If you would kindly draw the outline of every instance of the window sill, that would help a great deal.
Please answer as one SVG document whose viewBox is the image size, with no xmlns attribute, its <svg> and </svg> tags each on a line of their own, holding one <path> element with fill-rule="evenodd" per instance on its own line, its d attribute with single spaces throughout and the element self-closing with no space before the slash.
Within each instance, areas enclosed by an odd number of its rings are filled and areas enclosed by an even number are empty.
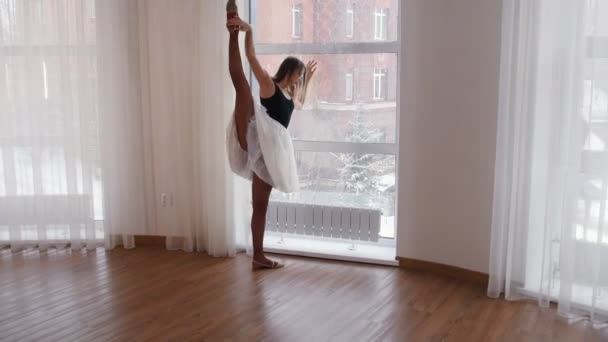
<svg viewBox="0 0 608 342">
<path fill-rule="evenodd" d="M 353 245 L 345 240 L 333 240 L 311 237 L 306 237 L 284 234 L 281 240 L 281 234 L 275 233 L 267 233 L 264 242 L 266 252 L 280 254 L 301 256 L 336 260 L 393 266 L 398 266 L 398 261 L 396 261 L 396 248 L 393 240 L 382 239 L 380 243 L 359 242 L 355 242 L 355 250 L 349 248 Z"/>
</svg>

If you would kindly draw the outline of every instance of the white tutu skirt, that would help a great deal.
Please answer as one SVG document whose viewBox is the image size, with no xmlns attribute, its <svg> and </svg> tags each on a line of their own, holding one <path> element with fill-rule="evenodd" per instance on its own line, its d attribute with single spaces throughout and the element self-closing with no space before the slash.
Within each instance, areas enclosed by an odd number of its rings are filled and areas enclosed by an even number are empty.
<svg viewBox="0 0 608 342">
<path fill-rule="evenodd" d="M 227 138 L 226 143 L 229 162 L 232 171 L 241 177 L 251 180 L 254 173 L 262 180 L 281 192 L 290 193 L 298 191 L 299 184 L 293 146 L 291 137 L 287 129 L 268 115 L 265 107 L 259 104 L 255 104 L 255 114 L 250 120 L 247 133 L 247 143 L 248 151 L 244 151 L 239 145 L 234 113 L 227 128 Z"/>
</svg>

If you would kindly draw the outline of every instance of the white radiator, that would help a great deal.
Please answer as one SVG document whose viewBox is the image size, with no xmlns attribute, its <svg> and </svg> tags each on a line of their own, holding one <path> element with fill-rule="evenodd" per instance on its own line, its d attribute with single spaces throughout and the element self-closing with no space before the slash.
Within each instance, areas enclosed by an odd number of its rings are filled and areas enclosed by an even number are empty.
<svg viewBox="0 0 608 342">
<path fill-rule="evenodd" d="M 93 224 L 93 209 L 90 203 L 90 197 L 87 195 L 74 195 L 42 195 L 20 196 L 4 196 L 0 197 L 0 225 L 38 225 L 61 224 Z"/>
<path fill-rule="evenodd" d="M 381 211 L 373 209 L 351 208 L 281 202 L 271 202 L 268 207 L 266 227 L 268 231 L 292 234 L 364 241 L 378 241 L 381 221 Z"/>
</svg>

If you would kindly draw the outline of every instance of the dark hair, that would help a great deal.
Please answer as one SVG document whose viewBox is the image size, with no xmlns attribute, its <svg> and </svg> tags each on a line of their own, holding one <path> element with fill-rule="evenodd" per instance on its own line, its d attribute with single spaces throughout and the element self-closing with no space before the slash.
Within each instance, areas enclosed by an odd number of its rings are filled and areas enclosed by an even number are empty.
<svg viewBox="0 0 608 342">
<path fill-rule="evenodd" d="M 289 56 L 282 62 L 273 79 L 276 83 L 283 81 L 285 78 L 290 76 L 294 72 L 305 69 L 305 66 L 303 62 L 297 58 Z"/>
</svg>

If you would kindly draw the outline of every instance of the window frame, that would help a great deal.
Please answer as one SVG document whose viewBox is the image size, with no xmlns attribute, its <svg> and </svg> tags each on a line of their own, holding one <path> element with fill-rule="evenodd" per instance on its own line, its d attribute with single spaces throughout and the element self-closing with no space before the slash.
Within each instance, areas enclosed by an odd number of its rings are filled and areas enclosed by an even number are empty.
<svg viewBox="0 0 608 342">
<path fill-rule="evenodd" d="M 387 81 L 388 73 L 386 68 L 375 68 L 373 75 L 373 97 L 372 97 L 374 101 L 386 100 L 387 96 Z"/>
<path fill-rule="evenodd" d="M 346 32 L 345 36 L 350 39 L 354 39 L 354 11 L 354 7 L 355 6 L 351 5 L 347 8 L 346 13 Z"/>
<path fill-rule="evenodd" d="M 49 100 L 49 91 L 48 78 L 47 65 L 46 60 L 42 60 L 42 68 L 43 88 L 43 94 L 44 100 Z"/>
<path fill-rule="evenodd" d="M 349 70 L 345 75 L 345 100 L 348 102 L 352 102 L 354 98 L 354 74 L 353 70 Z"/>
<path fill-rule="evenodd" d="M 381 9 L 376 8 L 374 12 L 374 40 L 379 41 L 386 41 L 388 38 L 387 30 L 388 31 L 388 8 L 379 8 Z"/>
<path fill-rule="evenodd" d="M 292 30 L 291 35 L 293 39 L 301 39 L 303 35 L 303 24 L 302 19 L 303 21 L 302 10 L 302 3 L 294 3 L 292 6 L 292 13 L 291 24 Z"/>
<path fill-rule="evenodd" d="M 12 60 L 19 58 L 40 58 L 40 63 L 33 67 L 31 72 L 40 76 L 41 87 L 32 88 L 32 92 L 36 91 L 36 100 L 45 101 L 51 103 L 58 100 L 53 96 L 53 79 L 54 71 L 52 58 L 76 57 L 87 59 L 83 63 L 88 70 L 89 58 L 97 58 L 98 42 L 91 43 L 86 34 L 78 35 L 79 39 L 70 39 L 53 41 L 33 42 L 24 43 L 21 39 L 16 39 L 10 27 L 2 23 L 0 27 L 0 34 L 6 34 L 7 41 L 0 45 L 0 55 L 6 57 L 1 66 L 4 70 L 4 81 L 7 86 L 6 93 L 10 99 L 16 95 L 12 85 L 19 73 L 13 68 L 19 68 L 19 63 Z M 18 149 L 27 149 L 32 147 L 31 136 L 22 137 L 18 132 L 12 136 L 0 136 L 0 156 L 4 174 L 4 189 L 0 196 L 16 196 L 47 195 L 44 189 L 39 193 L 22 192 L 19 187 L 16 158 L 18 154 Z M 68 153 L 67 139 L 78 139 L 77 133 L 67 133 L 59 137 L 52 134 L 46 135 L 38 139 L 48 148 L 63 148 L 63 153 Z M 86 32 L 87 21 L 96 20 L 95 4 L 93 0 L 83 1 L 84 7 L 76 7 L 82 15 L 82 32 Z M 100 162 L 98 152 L 94 157 L 69 161 L 83 168 L 99 169 Z M 41 154 L 30 154 L 33 165 L 31 169 L 34 174 L 41 174 L 40 160 Z M 44 1 L 36 1 L 31 8 L 33 13 L 39 16 L 44 14 Z M 93 208 L 94 222 L 100 222 L 104 220 L 104 216 L 97 216 L 98 212 Z M 7 0 L 10 6 L 17 6 L 18 0 Z M 73 166 L 66 160 L 64 165 L 66 169 Z M 90 178 L 90 186 L 94 187 L 94 179 Z M 17 108 L 17 113 L 22 113 L 25 109 Z M 61 192 L 56 195 L 68 195 L 70 194 Z M 90 199 L 95 207 L 96 199 Z M 50 112 L 45 111 L 42 115 L 48 115 Z M 62 8 L 68 5 L 56 5 Z M 87 73 L 87 77 L 91 77 L 91 73 Z M 95 124 L 100 125 L 98 119 Z M 28 182 L 20 182 L 24 184 Z"/>
</svg>

